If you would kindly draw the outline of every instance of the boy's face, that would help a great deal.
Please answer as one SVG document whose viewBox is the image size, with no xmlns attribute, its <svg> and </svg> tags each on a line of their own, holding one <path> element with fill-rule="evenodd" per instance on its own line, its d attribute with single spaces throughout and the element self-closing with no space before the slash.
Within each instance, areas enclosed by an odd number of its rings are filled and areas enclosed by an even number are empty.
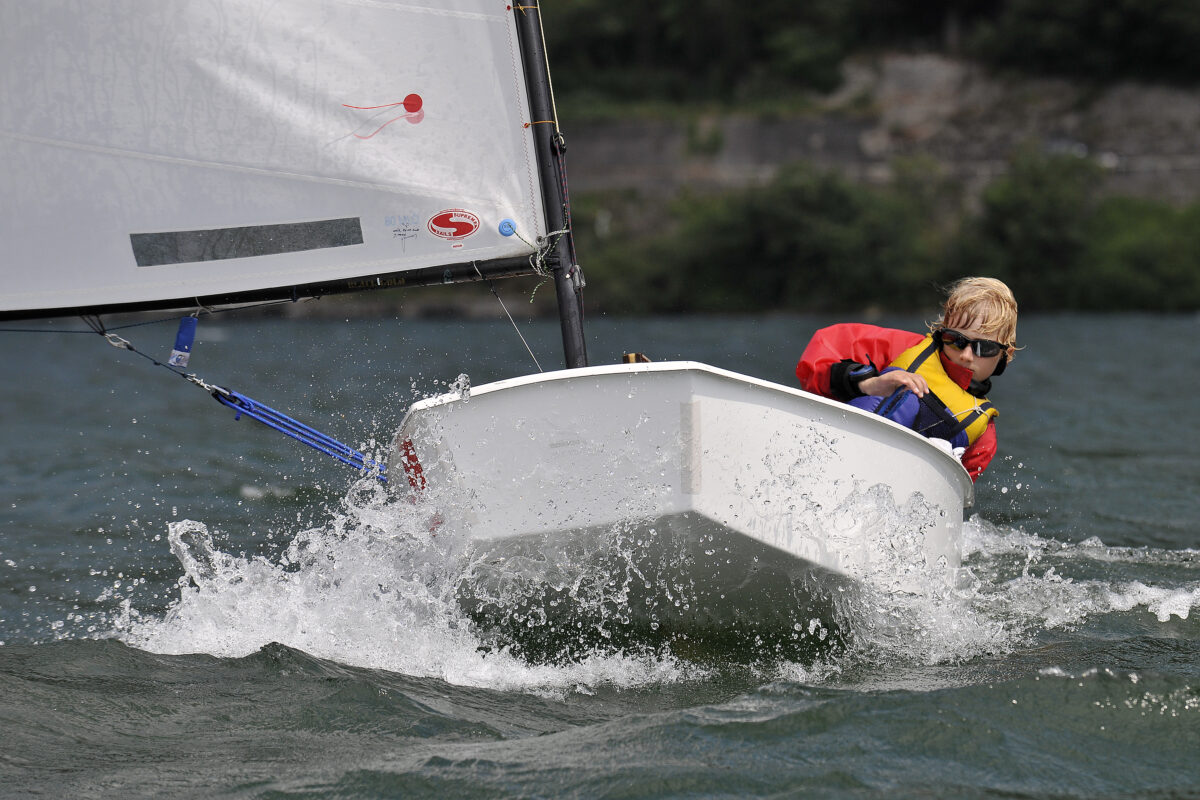
<svg viewBox="0 0 1200 800">
<path fill-rule="evenodd" d="M 981 382 L 991 377 L 999 363 L 1001 354 L 984 358 L 975 355 L 971 346 L 960 349 L 950 344 L 943 346 L 943 352 L 950 361 L 961 367 L 971 370 L 973 374 L 973 379 Z M 969 339 L 990 339 L 991 337 L 983 333 L 978 326 L 982 323 L 978 320 L 968 320 L 956 319 L 945 324 L 946 328 L 960 333 Z"/>
</svg>

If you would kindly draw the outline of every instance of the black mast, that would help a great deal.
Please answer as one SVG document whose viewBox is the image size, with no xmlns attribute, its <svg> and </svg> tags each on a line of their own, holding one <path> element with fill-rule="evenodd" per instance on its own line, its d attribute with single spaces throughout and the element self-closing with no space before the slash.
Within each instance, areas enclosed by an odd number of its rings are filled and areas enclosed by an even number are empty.
<svg viewBox="0 0 1200 800">
<path fill-rule="evenodd" d="M 582 323 L 581 274 L 577 265 L 573 263 L 573 234 L 567 227 L 565 184 L 561 156 L 566 147 L 559 132 L 551 95 L 549 75 L 541 28 L 540 11 L 536 0 L 522 0 L 521 5 L 513 5 L 513 11 L 517 16 L 517 28 L 530 103 L 537 158 L 551 247 L 546 259 L 554 278 L 563 340 L 565 363 L 568 368 L 584 367 L 588 365 Z"/>
</svg>

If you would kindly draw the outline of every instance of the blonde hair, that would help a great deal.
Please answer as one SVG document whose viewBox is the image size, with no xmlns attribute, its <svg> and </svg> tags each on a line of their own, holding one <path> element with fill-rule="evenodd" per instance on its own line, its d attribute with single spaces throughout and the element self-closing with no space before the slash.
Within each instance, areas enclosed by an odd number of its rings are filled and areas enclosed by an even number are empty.
<svg viewBox="0 0 1200 800">
<path fill-rule="evenodd" d="M 943 304 L 941 316 L 931 327 L 975 327 L 986 336 L 1007 346 L 1008 356 L 1012 357 L 1016 349 L 1016 328 L 1018 308 L 1014 295 L 1006 284 L 994 278 L 978 277 L 968 277 L 959 280 L 947 288 L 947 298 Z"/>
</svg>

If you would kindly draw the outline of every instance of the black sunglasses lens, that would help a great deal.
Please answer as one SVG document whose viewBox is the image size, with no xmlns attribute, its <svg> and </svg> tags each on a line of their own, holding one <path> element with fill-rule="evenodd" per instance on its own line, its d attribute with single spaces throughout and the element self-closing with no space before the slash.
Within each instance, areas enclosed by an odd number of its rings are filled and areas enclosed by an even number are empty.
<svg viewBox="0 0 1200 800">
<path fill-rule="evenodd" d="M 974 340 L 972 343 L 974 351 L 977 357 L 986 358 L 994 357 L 1000 353 L 1001 349 L 1001 345 L 993 341 L 987 340 Z"/>
<path fill-rule="evenodd" d="M 958 349 L 964 349 L 970 345 L 972 341 L 956 331 L 944 330 L 940 332 L 940 337 L 943 344 L 951 345 Z"/>
<path fill-rule="evenodd" d="M 939 335 L 943 344 L 952 346 L 961 350 L 970 347 L 978 358 L 989 358 L 998 355 L 1003 349 L 1002 345 L 994 341 L 981 339 L 975 340 L 970 339 L 956 331 L 948 330 L 942 330 Z"/>
</svg>

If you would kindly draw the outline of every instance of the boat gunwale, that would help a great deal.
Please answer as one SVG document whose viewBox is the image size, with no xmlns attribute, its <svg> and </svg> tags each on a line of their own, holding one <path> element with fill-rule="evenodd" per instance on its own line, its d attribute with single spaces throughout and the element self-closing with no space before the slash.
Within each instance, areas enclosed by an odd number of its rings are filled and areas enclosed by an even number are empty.
<svg viewBox="0 0 1200 800">
<path fill-rule="evenodd" d="M 538 383 L 595 377 L 647 373 L 695 372 L 781 394 L 826 407 L 831 411 L 856 416 L 869 424 L 881 424 L 902 432 L 920 442 L 930 453 L 947 460 L 958 468 L 963 497 L 964 508 L 972 507 L 974 500 L 974 484 L 959 459 L 921 434 L 891 420 L 848 404 L 799 389 L 695 361 L 685 360 L 642 363 L 601 365 L 536 373 L 491 382 L 469 389 L 469 397 L 473 398 L 510 389 L 525 387 Z M 448 392 L 417 401 L 410 406 L 397 429 L 397 438 L 404 431 L 412 415 L 463 400 L 460 392 Z"/>
</svg>

